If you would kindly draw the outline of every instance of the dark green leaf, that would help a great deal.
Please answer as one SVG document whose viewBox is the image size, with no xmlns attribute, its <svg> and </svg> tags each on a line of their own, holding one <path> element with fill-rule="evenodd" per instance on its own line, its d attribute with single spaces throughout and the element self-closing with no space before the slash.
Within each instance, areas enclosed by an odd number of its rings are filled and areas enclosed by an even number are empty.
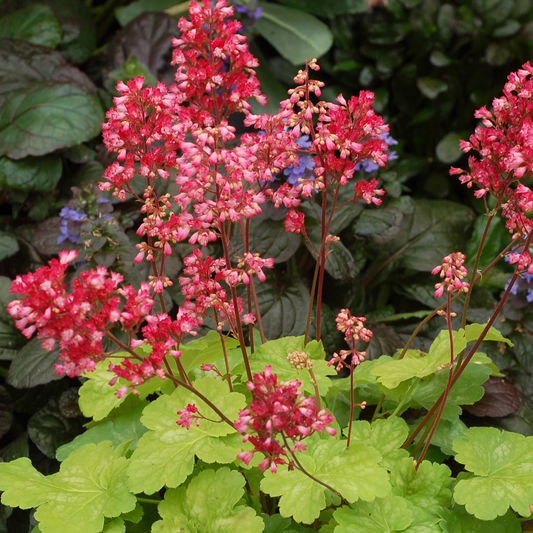
<svg viewBox="0 0 533 533">
<path fill-rule="evenodd" d="M 25 41 L 35 44 L 55 48 L 61 40 L 61 25 L 49 7 L 41 4 L 36 4 L 28 6 L 0 19 L 0 38 L 7 38 Z"/>
<path fill-rule="evenodd" d="M 90 54 L 96 46 L 96 29 L 93 16 L 82 0 L 39 0 L 43 3 L 49 5 L 60 22 L 62 26 L 63 34 L 63 39 L 58 48 L 69 61 L 77 64 L 82 63 L 88 59 Z M 33 0 L 26 0 L 25 1 L 30 2 Z"/>
<path fill-rule="evenodd" d="M 259 2 L 263 10 L 262 16 L 256 23 L 256 30 L 261 35 L 285 58 L 295 65 L 305 64 L 306 58 L 320 57 L 328 51 L 333 43 L 333 37 L 328 27 L 313 16 L 306 13 L 268 2 Z"/>
<path fill-rule="evenodd" d="M 0 77 L 3 81 L 0 85 L 0 107 L 12 92 L 28 87 L 34 82 L 50 80 L 66 83 L 75 83 L 91 94 L 96 94 L 96 88 L 86 75 L 68 63 L 62 54 L 53 50 L 21 41 L 2 39 L 0 43 Z"/>
<path fill-rule="evenodd" d="M 19 248 L 17 240 L 9 234 L 1 232 L 0 235 L 0 260 L 3 260 L 13 255 L 18 252 Z"/>
<path fill-rule="evenodd" d="M 7 380 L 9 384 L 17 388 L 29 388 L 55 380 L 62 378 L 55 373 L 54 364 L 59 364 L 58 357 L 58 349 L 47 353 L 41 345 L 42 339 L 33 339 L 18 353 L 9 370 Z"/>
<path fill-rule="evenodd" d="M 463 154 L 462 150 L 459 147 L 459 142 L 464 136 L 456 132 L 450 132 L 444 137 L 443 137 L 436 147 L 436 154 L 438 159 L 445 164 L 451 164 L 457 162 Z"/>
<path fill-rule="evenodd" d="M 38 226 L 32 238 L 32 244 L 40 254 L 49 255 L 57 253 L 65 248 L 65 244 L 58 245 L 57 240 L 60 235 L 60 231 L 61 219 L 58 217 L 54 217 L 47 220 Z"/>
<path fill-rule="evenodd" d="M 494 30 L 493 35 L 494 37 L 499 38 L 508 37 L 517 33 L 521 28 L 521 24 L 516 20 L 508 19 L 505 23 Z"/>
<path fill-rule="evenodd" d="M 359 235 L 370 236 L 373 241 L 377 244 L 382 244 L 391 240 L 400 232 L 404 216 L 400 210 L 392 207 L 389 207 L 377 210 L 365 210 L 353 225 L 355 233 Z"/>
<path fill-rule="evenodd" d="M 281 337 L 302 335 L 305 331 L 309 301 L 309 293 L 302 281 L 298 279 L 279 284 L 269 281 L 261 283 L 256 283 L 258 301 L 261 312 L 266 338 L 270 340 L 277 339 Z"/>
<path fill-rule="evenodd" d="M 449 65 L 451 62 L 450 58 L 445 54 L 440 51 L 436 50 L 431 53 L 430 60 L 433 65 L 437 67 L 443 67 Z"/>
<path fill-rule="evenodd" d="M 324 18 L 332 19 L 336 16 L 344 14 L 355 14 L 367 12 L 367 8 L 364 0 L 332 0 L 331 2 L 325 3 L 320 0 L 281 0 L 280 2 L 294 9 L 305 11 Z"/>
<path fill-rule="evenodd" d="M 100 132 L 103 113 L 99 100 L 76 84 L 42 81 L 12 93 L 5 103 L 0 118 L 0 153 L 16 159 L 22 158 L 28 155 L 43 155 L 56 149 L 74 145 L 92 138 Z"/>
<path fill-rule="evenodd" d="M 440 79 L 428 77 L 424 77 L 417 80 L 417 85 L 419 89 L 427 98 L 431 99 L 435 99 L 440 94 L 448 90 L 448 84 Z"/>
<path fill-rule="evenodd" d="M 107 79 L 106 86 L 109 90 L 111 84 L 113 89 L 119 79 L 124 81 L 124 77 L 119 78 L 112 72 L 123 71 L 128 61 L 135 57 L 138 64 L 145 66 L 154 79 L 170 85 L 174 80 L 175 67 L 170 64 L 172 57 L 172 38 L 179 36 L 179 31 L 176 26 L 176 18 L 164 13 L 152 13 L 146 13 L 132 21 L 122 30 L 118 31 L 108 45 L 105 56 L 106 62 L 103 77 Z M 151 1 L 150 11 L 158 11 L 156 5 L 158 1 Z M 137 4 L 131 4 L 121 9 L 127 10 L 132 8 Z M 127 76 L 126 79 L 130 79 L 134 76 Z M 146 79 L 145 84 L 149 84 Z"/>
<path fill-rule="evenodd" d="M 54 190 L 61 176 L 62 170 L 61 158 L 57 155 L 51 155 L 42 157 L 30 157 L 20 160 L 12 160 L 6 157 L 0 158 L 0 185 L 12 189 L 19 190 L 25 192 L 50 192 Z"/>
<path fill-rule="evenodd" d="M 285 232 L 284 221 L 281 220 L 263 219 L 256 221 L 252 221 L 250 225 L 250 248 L 254 253 L 258 253 L 265 258 L 273 258 L 276 264 L 285 262 L 296 252 L 300 245 L 301 240 L 297 234 Z M 244 253 L 244 248 L 241 241 L 236 247 L 239 252 Z"/>
<path fill-rule="evenodd" d="M 479 267 L 483 268 L 489 264 L 505 247 L 509 241 L 509 233 L 505 226 L 505 220 L 497 214 L 491 221 L 480 259 L 479 263 Z M 471 239 L 468 241 L 466 250 L 467 260 L 467 264 L 473 266 L 475 259 L 488 219 L 486 215 L 480 215 L 475 222 Z"/>
<path fill-rule="evenodd" d="M 0 453 L 0 457 L 4 462 L 8 462 L 21 457 L 28 457 L 29 454 L 28 437 L 26 433 L 24 433 L 13 441 L 8 445 L 2 449 Z"/>
<path fill-rule="evenodd" d="M 118 7 L 115 11 L 115 15 L 121 26 L 125 26 L 144 13 L 149 12 L 160 12 L 179 4 L 178 0 L 138 0 L 126 6 Z"/>
<path fill-rule="evenodd" d="M 488 64 L 494 67 L 504 66 L 511 58 L 511 53 L 507 46 L 503 44 L 493 42 L 488 45 L 486 50 L 485 57 Z"/>
<path fill-rule="evenodd" d="M 0 439 L 10 430 L 13 418 L 14 404 L 12 399 L 10 395 L 4 387 L 0 385 Z"/>
<path fill-rule="evenodd" d="M 469 230 L 474 218 L 474 212 L 469 208 L 457 203 L 447 201 L 417 200 L 408 201 L 414 208 L 413 216 L 406 216 L 402 231 L 394 242 L 401 248 L 400 261 L 405 268 L 412 268 L 418 271 L 429 271 L 442 262 L 442 258 L 453 251 L 463 250 L 466 242 L 470 234 Z M 410 205 L 405 208 L 411 210 Z"/>
<path fill-rule="evenodd" d="M 57 448 L 62 445 L 67 443 L 82 432 L 82 419 L 78 418 L 74 419 L 64 417 L 61 413 L 56 399 L 51 399 L 48 404 L 32 416 L 28 422 L 28 433 L 30 438 L 45 455 L 51 458 L 55 458 Z"/>
</svg>

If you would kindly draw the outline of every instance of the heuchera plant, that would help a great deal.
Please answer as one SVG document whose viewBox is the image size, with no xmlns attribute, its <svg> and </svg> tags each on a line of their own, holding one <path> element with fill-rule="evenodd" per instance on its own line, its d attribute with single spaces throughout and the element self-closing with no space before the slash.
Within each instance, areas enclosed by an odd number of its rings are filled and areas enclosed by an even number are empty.
<svg viewBox="0 0 533 533">
<path fill-rule="evenodd" d="M 124 200 L 131 194 L 139 201 L 144 218 L 136 233 L 142 238 L 135 262 L 149 261 L 151 275 L 138 289 L 124 284 L 122 276 L 103 267 L 83 272 L 69 284 L 66 273 L 78 253 L 63 252 L 46 267 L 16 278 L 11 291 L 21 296 L 8 309 L 27 338 L 37 333 L 46 349 L 61 348 L 57 373 L 87 378 L 80 390 L 80 408 L 93 421 L 86 432 L 58 450 L 61 471 L 44 477 L 24 458 L 0 465 L 0 486 L 3 504 L 36 509 L 35 516 L 43 533 L 206 532 L 316 531 L 341 533 L 521 531 L 519 517 L 530 517 L 533 500 L 533 438 L 489 428 L 467 428 L 459 418 L 461 407 L 481 399 L 484 383 L 496 369 L 489 357 L 478 351 L 482 341 L 509 342 L 492 326 L 519 276 L 533 273 L 529 250 L 533 234 L 528 214 L 533 208 L 533 192 L 520 181 L 533 173 L 531 65 L 510 76 L 502 98 L 494 100 L 494 113 L 484 108 L 475 113 L 483 122 L 462 149 L 480 154 L 470 158 L 470 170 L 451 169 L 486 202 L 487 224 L 470 277 L 461 252 L 450 253 L 432 272 L 440 277 L 434 294 L 447 300 L 421 322 L 401 352 L 366 362 L 360 343 L 373 337 L 364 319 L 343 308 L 336 320 L 338 330 L 344 333 L 347 346 L 327 362 L 320 339 L 321 301 L 328 250 L 340 238 L 330 233 L 336 211 L 353 201 L 379 206 L 383 193 L 376 180 L 357 179 L 355 172 L 366 165 L 386 165 L 389 128 L 372 109 L 373 94 L 365 91 L 347 101 L 341 94 L 335 103 L 320 101 L 322 82 L 311 79 L 319 67 L 314 58 L 295 77 L 296 84 L 276 115 L 254 115 L 247 100 L 265 101 L 253 68 L 258 66 L 224 1 L 215 5 L 191 3 L 188 19 L 179 20 L 180 37 L 173 40 L 176 84 L 144 87 L 142 77 L 116 87 L 120 94 L 104 125 L 104 142 L 119 158 L 107 170 L 100 188 Z M 316 258 L 305 336 L 266 339 L 256 288 L 274 262 L 250 249 L 250 222 L 268 201 L 285 212 L 285 229 L 303 236 Z M 466 323 L 471 290 L 480 277 L 505 255 L 517 268 L 490 320 L 485 325 Z M 478 264 L 491 222 L 498 210 L 506 219 L 512 242 L 488 265 Z M 421 328 L 438 313 L 448 324 L 426 352 L 409 348 Z M 165 262 L 176 242 L 195 244 L 178 281 L 165 276 Z M 312 204 L 320 211 L 320 241 L 310 239 L 304 207 Z M 177 281 L 185 303 L 171 315 L 164 292 Z M 173 179 L 180 189 L 176 194 L 157 195 L 157 181 Z M 452 302 L 462 297 L 461 328 L 452 329 Z M 138 174 L 147 180 L 143 195 L 137 196 L 130 182 Z M 444 462 L 451 456 L 466 469 L 455 478 Z M 410 407 L 421 417 L 411 428 L 401 416 Z M 223 254 L 213 258 L 202 250 L 216 240 Z M 230 116 L 241 116 L 247 131 L 238 136 Z M 191 340 L 203 322 L 215 324 L 207 335 Z M 361 409 L 372 406 L 372 421 L 358 420 Z M 331 374 L 346 367 L 349 377 L 331 380 Z M 316 340 L 309 335 L 315 315 Z"/>
</svg>

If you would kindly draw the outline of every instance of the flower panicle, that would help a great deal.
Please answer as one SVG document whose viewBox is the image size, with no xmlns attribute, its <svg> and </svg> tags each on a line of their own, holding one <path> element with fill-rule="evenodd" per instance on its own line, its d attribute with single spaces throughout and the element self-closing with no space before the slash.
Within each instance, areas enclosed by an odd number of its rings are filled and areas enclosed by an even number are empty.
<svg viewBox="0 0 533 533">
<path fill-rule="evenodd" d="M 335 421 L 333 415 L 325 410 L 318 411 L 313 397 L 306 398 L 299 388 L 302 384 L 297 380 L 278 384 L 278 376 L 272 373 L 272 368 L 269 364 L 262 373 L 255 374 L 253 380 L 246 384 L 252 395 L 252 401 L 249 408 L 241 411 L 235 427 L 239 433 L 244 434 L 243 442 L 249 442 L 255 446 L 253 450 L 240 453 L 238 457 L 248 464 L 257 452 L 262 453 L 266 458 L 258 465 L 261 470 L 268 468 L 273 472 L 277 472 L 277 465 L 288 464 L 290 469 L 294 468 L 294 461 L 289 454 L 293 454 L 297 451 L 304 451 L 306 447 L 302 440 L 314 433 L 325 431 L 334 437 L 336 430 L 329 425 Z M 301 354 L 297 356 L 293 354 L 289 357 L 302 359 Z"/>
</svg>

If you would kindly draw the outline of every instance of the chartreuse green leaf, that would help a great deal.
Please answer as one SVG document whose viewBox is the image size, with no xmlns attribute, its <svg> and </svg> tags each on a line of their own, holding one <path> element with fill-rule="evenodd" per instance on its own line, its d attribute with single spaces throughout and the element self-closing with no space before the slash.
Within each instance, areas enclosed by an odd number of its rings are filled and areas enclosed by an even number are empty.
<svg viewBox="0 0 533 533">
<path fill-rule="evenodd" d="M 97 363 L 94 371 L 87 373 L 83 376 L 88 378 L 79 390 L 79 405 L 80 409 L 85 416 L 93 418 L 96 422 L 102 420 L 110 414 L 113 410 L 121 405 L 132 393 L 127 394 L 121 398 L 116 395 L 116 391 L 122 387 L 132 384 L 120 377 L 114 385 L 109 385 L 110 380 L 117 376 L 112 372 L 108 371 L 109 362 L 103 361 Z M 171 382 L 161 380 L 160 378 L 154 377 L 147 382 L 141 385 L 136 387 L 139 394 L 138 398 L 143 399 L 147 396 L 164 387 L 172 386 Z"/>
<path fill-rule="evenodd" d="M 488 380 L 492 372 L 491 368 L 483 364 L 469 364 L 464 371 L 456 383 L 451 389 L 442 416 L 448 420 L 453 420 L 462 413 L 461 405 L 470 405 L 481 399 L 485 393 L 482 384 Z M 420 381 L 415 388 L 407 405 L 416 407 L 421 406 L 428 409 L 432 407 L 434 403 L 446 388 L 450 369 L 444 369 L 434 375 L 428 376 Z"/>
<path fill-rule="evenodd" d="M 102 529 L 102 533 L 124 533 L 125 529 L 125 525 L 123 520 L 118 518 L 117 518 L 106 524 L 103 530 Z"/>
<path fill-rule="evenodd" d="M 80 448 L 70 455 L 62 464 L 59 472 L 49 476 L 44 476 L 33 467 L 29 459 L 21 458 L 9 463 L 0 463 L 0 490 L 4 491 L 1 502 L 9 506 L 16 506 L 26 509 L 37 507 L 35 515 L 42 533 L 99 533 L 104 525 L 104 517 L 113 518 L 133 510 L 137 500 L 127 487 L 127 458 L 117 456 L 110 442 L 103 442 L 98 445 L 89 444 Z"/>
<path fill-rule="evenodd" d="M 334 518 L 340 524 L 335 529 L 335 533 L 388 533 L 410 531 L 407 529 L 413 521 L 413 513 L 408 507 L 407 501 L 403 498 L 396 496 L 390 496 L 386 498 L 380 498 L 371 503 L 365 502 L 358 502 L 350 507 L 345 506 L 338 509 L 334 512 Z"/>
<path fill-rule="evenodd" d="M 409 350 L 403 359 L 390 362 L 372 370 L 372 374 L 376 375 L 379 382 L 389 389 L 394 389 L 402 382 L 415 377 L 421 378 L 434 373 L 439 366 L 445 365 L 450 363 L 450 347 L 449 332 L 446 330 L 442 330 L 434 341 L 427 355 L 421 356 L 422 352 L 414 350 Z M 467 340 L 466 342 L 464 330 L 460 329 L 458 332 L 454 332 L 454 351 L 457 355 L 466 348 Z"/>
<path fill-rule="evenodd" d="M 110 441 L 115 447 L 124 442 L 130 442 L 129 447 L 131 449 L 135 448 L 139 438 L 147 431 L 145 426 L 141 424 L 140 419 L 143 410 L 148 404 L 147 400 L 135 406 L 113 420 L 106 421 L 92 427 L 83 433 L 79 435 L 70 442 L 58 448 L 56 454 L 56 458 L 60 461 L 65 460 L 73 451 L 86 444 L 91 443 L 97 444 L 106 440 Z"/>
<path fill-rule="evenodd" d="M 152 533 L 259 533 L 263 531 L 264 523 L 252 508 L 240 505 L 236 507 L 244 492 L 245 478 L 237 471 L 224 467 L 217 470 L 205 470 L 191 480 L 188 486 L 167 490 L 164 500 L 158 505 L 158 511 L 163 519 L 154 523 L 152 527 Z"/>
<path fill-rule="evenodd" d="M 183 387 L 179 387 L 170 395 L 162 395 L 145 408 L 141 421 L 150 430 L 142 436 L 131 458 L 128 473 L 130 477 L 130 488 L 135 492 L 154 493 L 165 485 L 172 488 L 180 485 L 193 470 L 195 455 L 207 463 L 228 463 L 236 460 L 236 455 L 242 451 L 242 438 L 233 427 L 224 422 L 219 422 L 219 416 L 204 402 Z M 194 382 L 195 388 L 207 397 L 232 421 L 237 419 L 240 410 L 246 408 L 245 395 L 229 391 L 227 382 L 210 378 L 204 378 Z M 194 422 L 188 430 L 176 424 L 178 417 L 177 412 L 189 404 L 195 404 L 198 408 L 199 414 L 211 420 L 201 420 L 198 427 Z"/>
<path fill-rule="evenodd" d="M 409 433 L 409 429 L 406 422 L 403 419 L 392 416 L 386 419 L 378 419 L 371 424 L 367 421 L 354 421 L 352 429 L 351 442 L 357 442 L 364 443 L 373 447 L 381 453 L 382 457 L 382 464 L 387 470 L 391 470 L 396 463 L 410 454 L 406 450 L 401 448 Z M 347 435 L 347 428 L 343 432 Z"/>
<path fill-rule="evenodd" d="M 371 370 L 372 374 L 376 376 L 379 383 L 390 389 L 394 389 L 401 383 L 415 377 L 423 378 L 436 372 L 439 367 L 450 363 L 450 343 L 448 331 L 442 330 L 433 342 L 427 355 L 417 350 L 408 350 L 404 358 L 400 360 L 394 360 Z M 466 348 L 467 343 L 478 339 L 485 326 L 480 324 L 469 324 L 465 330 L 453 331 L 454 356 L 456 356 Z M 501 335 L 499 331 L 491 326 L 484 340 L 488 341 L 505 342 L 512 345 L 510 341 Z"/>
<path fill-rule="evenodd" d="M 95 370 L 85 375 L 88 379 L 79 390 L 80 399 L 79 403 L 81 411 L 85 416 L 90 417 L 97 421 L 104 419 L 113 410 L 124 402 L 131 392 L 120 398 L 116 394 L 117 390 L 129 384 L 126 380 L 119 378 L 113 386 L 108 385 L 112 378 L 116 377 L 113 372 L 108 371 L 109 363 L 104 361 L 97 364 Z M 186 372 L 202 364 L 209 364 L 224 356 L 220 338 L 218 332 L 210 331 L 206 336 L 191 341 L 180 346 L 182 353 L 180 360 Z M 157 377 L 152 377 L 148 382 L 136 387 L 140 399 L 144 399 L 150 394 L 160 390 L 168 394 L 175 388 L 169 380 L 163 380 Z M 135 351 L 139 354 L 145 356 L 151 353 L 151 345 L 143 345 Z M 228 337 L 225 341 L 227 350 L 239 345 L 236 340 Z M 172 370 L 178 375 L 178 367 L 172 358 L 169 362 Z"/>
<path fill-rule="evenodd" d="M 302 383 L 303 389 L 311 394 L 315 391 L 311 376 L 308 370 L 299 370 L 292 367 L 287 359 L 287 355 L 295 351 L 305 351 L 313 363 L 313 372 L 321 395 L 325 396 L 331 385 L 331 381 L 327 376 L 333 372 L 325 360 L 325 352 L 321 342 L 312 341 L 304 345 L 304 336 L 298 337 L 284 337 L 261 345 L 250 358 L 250 365 L 253 373 L 262 373 L 267 365 L 272 365 L 272 372 L 278 375 L 279 381 L 283 382 L 297 379 Z"/>
<path fill-rule="evenodd" d="M 486 324 L 473 323 L 466 326 L 465 331 L 465 335 L 467 342 L 475 341 L 478 340 L 482 332 L 486 326 Z M 491 327 L 487 333 L 484 339 L 486 341 L 504 342 L 511 347 L 515 346 L 511 341 L 502 335 L 500 331 L 493 327 Z"/>
<path fill-rule="evenodd" d="M 447 466 L 427 461 L 423 461 L 419 466 L 417 471 L 412 458 L 404 458 L 396 464 L 392 470 L 391 475 L 392 492 L 396 495 L 401 496 L 416 506 L 424 509 L 433 510 L 437 507 L 446 505 L 451 496 L 451 491 L 447 488 L 451 482 L 451 471 Z"/>
<path fill-rule="evenodd" d="M 180 360 L 186 372 L 198 367 L 203 364 L 209 364 L 214 362 L 223 357 L 223 349 L 219 333 L 212 330 L 205 336 L 180 346 L 182 353 Z M 226 350 L 228 351 L 239 346 L 239 342 L 235 339 L 231 337 L 226 337 L 225 342 Z"/>
<path fill-rule="evenodd" d="M 409 533 L 438 533 L 442 530 L 437 525 L 440 519 L 439 515 L 435 512 L 435 508 L 445 504 L 450 500 L 451 492 L 447 487 L 451 482 L 451 473 L 448 467 L 424 461 L 416 472 L 413 460 L 407 457 L 398 462 L 394 467 L 391 474 L 392 496 L 369 503 L 358 501 L 349 508 L 343 507 L 334 513 L 334 518 L 341 524 L 341 529 L 336 529 L 335 533 L 388 533 L 398 531 Z"/>
<path fill-rule="evenodd" d="M 452 510 L 442 508 L 437 511 L 441 518 L 440 524 L 441 530 L 445 533 L 520 533 L 522 530 L 520 523 L 516 516 L 510 511 L 506 514 L 490 521 L 482 521 L 469 514 L 465 511 L 464 507 L 455 505 Z"/>
<path fill-rule="evenodd" d="M 384 497 L 391 491 L 386 470 L 377 465 L 382 461 L 381 455 L 376 449 L 358 442 L 346 449 L 346 441 L 332 440 L 321 440 L 317 438 L 311 438 L 306 441 L 308 447 L 306 452 L 298 455 L 299 460 L 307 472 L 339 492 L 349 502 L 354 502 L 359 499 L 372 502 L 376 497 Z M 292 516 L 297 522 L 312 523 L 326 506 L 325 487 L 298 470 L 288 471 L 287 466 L 281 465 L 276 474 L 267 471 L 261 483 L 261 490 L 272 496 L 281 496 L 279 503 L 280 514 L 285 517 Z"/>
<path fill-rule="evenodd" d="M 467 511 L 482 520 L 492 520 L 499 516 L 504 516 L 510 506 L 521 515 L 525 517 L 531 514 L 529 506 L 533 501 L 533 437 L 525 437 L 521 435 L 492 428 L 477 427 L 466 429 L 464 435 L 454 440 L 453 447 L 457 454 L 455 458 L 459 463 L 464 464 L 466 469 L 474 474 L 471 478 L 459 480 L 454 489 L 454 498 L 457 503 L 465 506 Z"/>
</svg>

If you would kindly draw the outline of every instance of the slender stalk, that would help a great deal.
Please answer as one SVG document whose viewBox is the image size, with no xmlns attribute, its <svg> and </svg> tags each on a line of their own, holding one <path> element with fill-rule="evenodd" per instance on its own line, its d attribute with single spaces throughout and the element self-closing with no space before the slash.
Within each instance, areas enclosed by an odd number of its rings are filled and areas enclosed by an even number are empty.
<svg viewBox="0 0 533 533">
<path fill-rule="evenodd" d="M 350 445 L 351 435 L 353 423 L 353 416 L 355 404 L 354 393 L 354 376 L 353 378 L 355 357 L 352 353 L 352 357 L 350 367 L 350 408 L 349 423 L 347 441 L 347 449 Z M 355 352 L 355 342 L 353 342 L 353 349 Z"/>
<path fill-rule="evenodd" d="M 430 420 L 430 422 L 427 426 L 424 432 L 419 441 L 416 445 L 414 449 L 411 453 L 411 457 L 415 457 L 418 452 L 424 443 L 432 427 L 432 425 L 436 416 L 436 413 L 434 413 Z"/>
<path fill-rule="evenodd" d="M 292 452 L 286 438 L 285 433 L 281 432 L 282 437 L 284 441 L 285 446 L 291 455 L 295 463 L 296 467 L 299 470 L 311 479 L 317 483 L 323 486 L 335 494 L 340 497 L 344 504 L 346 504 L 346 501 L 338 491 L 326 483 L 317 478 L 308 472 L 302 465 L 298 459 L 294 452 Z"/>
<path fill-rule="evenodd" d="M 304 346 L 307 344 L 309 335 L 310 326 L 312 321 L 312 317 L 314 300 L 314 296 L 316 289 L 318 274 L 320 266 L 319 261 L 316 262 L 313 280 L 310 295 L 310 300 L 309 304 L 305 335 L 304 336 Z"/>
<path fill-rule="evenodd" d="M 136 498 L 139 503 L 143 503 L 150 504 L 158 505 L 163 500 L 159 500 L 144 498 L 136 496 Z"/>
<path fill-rule="evenodd" d="M 169 376 L 169 378 L 178 385 L 183 387 L 195 395 L 210 407 L 221 419 L 223 421 L 229 425 L 234 428 L 233 422 L 210 400 L 196 389 L 194 386 L 187 383 L 174 376 Z"/>
<path fill-rule="evenodd" d="M 233 428 L 234 426 L 232 421 L 223 414 L 217 406 L 201 393 L 192 385 L 174 376 L 170 375 L 169 374 L 168 378 L 176 384 L 182 386 L 197 396 L 203 401 L 214 411 L 219 415 L 222 420 L 228 424 Z M 141 360 L 144 359 L 137 354 L 129 347 L 125 345 L 110 333 L 107 333 L 106 336 L 115 343 L 130 354 L 137 359 Z"/>
<path fill-rule="evenodd" d="M 233 389 L 231 380 L 231 376 L 230 372 L 226 346 L 225 342 L 225 338 L 222 332 L 217 328 L 220 338 L 222 346 L 224 357 L 226 369 L 226 378 L 230 391 L 233 392 Z M 218 325 L 218 315 L 217 310 L 213 308 L 215 316 L 215 319 Z"/>
<path fill-rule="evenodd" d="M 255 308 L 256 310 L 256 314 L 257 322 L 261 338 L 261 342 L 264 344 L 266 341 L 260 310 L 254 281 L 253 276 L 250 279 L 250 285 Z M 253 334 L 251 340 L 253 343 Z M 253 354 L 253 348 L 252 351 Z"/>
<path fill-rule="evenodd" d="M 493 314 L 469 353 L 460 366 L 458 365 L 451 381 L 451 388 L 455 384 L 465 369 L 489 331 L 504 305 L 519 274 L 519 271 L 517 267 L 502 297 Z M 436 402 L 406 441 L 402 447 L 407 448 L 413 441 L 424 426 L 439 407 L 444 397 L 444 392 Z M 533 236 L 533 231 L 528 238 L 525 246 L 525 250 L 529 249 Z"/>
<path fill-rule="evenodd" d="M 248 356 L 246 349 L 244 337 L 237 300 L 237 293 L 235 287 L 230 286 L 233 302 L 237 333 L 246 370 L 248 380 L 251 381 L 253 379 Z M 225 229 L 224 223 L 221 223 L 220 226 L 223 248 L 226 261 L 226 268 L 231 268 L 231 261 L 229 253 L 228 240 L 228 236 Z"/>
<path fill-rule="evenodd" d="M 462 320 L 462 324 L 461 326 L 464 330 L 466 323 L 467 313 L 472 292 L 472 288 L 475 282 L 474 278 L 476 274 L 479 264 L 481 257 L 482 252 L 488 233 L 491 223 L 495 215 L 489 213 L 487 222 L 480 242 L 476 256 L 474 265 L 471 276 L 470 283 L 470 289 L 466 295 L 465 301 L 463 309 Z"/>
<path fill-rule="evenodd" d="M 408 390 L 405 394 L 400 402 L 394 411 L 391 415 L 392 416 L 396 416 L 400 413 L 401 409 L 405 403 L 410 397 L 412 393 L 420 381 L 421 378 L 416 378 Z"/>
<path fill-rule="evenodd" d="M 317 411 L 321 411 L 321 401 L 318 386 L 315 375 L 311 367 L 308 370 L 310 374 L 311 380 L 313 384 L 315 393 L 315 404 L 316 402 Z"/>
<path fill-rule="evenodd" d="M 251 294 L 253 297 L 255 308 L 255 313 L 262 343 L 266 342 L 260 309 L 258 303 L 254 279 L 253 274 L 250 278 L 250 282 L 247 287 L 248 303 L 248 309 L 250 314 L 252 312 L 251 299 Z M 245 226 L 241 219 L 240 223 L 241 231 L 243 238 L 244 249 L 246 255 L 249 251 L 249 219 L 247 219 Z M 253 325 L 250 324 L 250 342 L 252 355 L 254 352 Z"/>
<path fill-rule="evenodd" d="M 455 357 L 454 350 L 453 333 L 451 321 L 451 312 L 450 308 L 451 304 L 450 292 L 448 289 L 447 296 L 447 300 L 446 319 L 448 328 L 450 344 L 450 371 L 448 377 L 446 388 L 443 394 L 443 398 L 439 409 L 431 430 L 416 466 L 416 470 L 417 470 L 425 455 L 437 428 L 443 412 L 451 387 L 453 375 L 453 365 Z"/>
</svg>

